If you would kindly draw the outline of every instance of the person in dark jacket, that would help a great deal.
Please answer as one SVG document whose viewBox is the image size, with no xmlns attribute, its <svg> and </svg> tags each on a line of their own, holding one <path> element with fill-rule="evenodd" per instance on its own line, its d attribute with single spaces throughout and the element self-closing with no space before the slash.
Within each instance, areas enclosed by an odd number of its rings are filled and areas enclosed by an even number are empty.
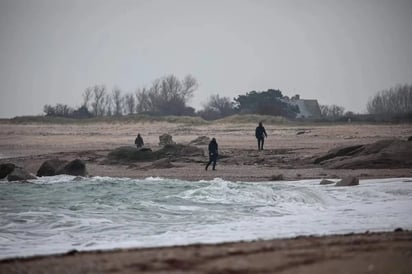
<svg viewBox="0 0 412 274">
<path fill-rule="evenodd" d="M 257 139 L 258 145 L 258 150 L 263 150 L 264 140 L 265 136 L 267 139 L 267 134 L 264 127 L 263 128 L 262 122 L 259 122 L 259 124 L 255 131 L 255 135 Z"/>
<path fill-rule="evenodd" d="M 140 134 L 138 134 L 135 140 L 135 144 L 138 150 L 142 149 L 144 145 L 143 139 Z"/>
<path fill-rule="evenodd" d="M 214 139 L 213 137 L 208 146 L 209 156 L 209 161 L 204 169 L 207 170 L 210 164 L 213 163 L 213 170 L 217 170 L 215 169 L 218 156 L 218 145 L 215 138 Z"/>
</svg>

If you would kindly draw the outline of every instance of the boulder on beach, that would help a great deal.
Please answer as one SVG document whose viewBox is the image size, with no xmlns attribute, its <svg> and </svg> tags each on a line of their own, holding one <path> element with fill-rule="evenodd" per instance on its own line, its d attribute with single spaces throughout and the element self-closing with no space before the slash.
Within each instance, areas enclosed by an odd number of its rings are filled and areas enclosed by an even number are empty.
<svg viewBox="0 0 412 274">
<path fill-rule="evenodd" d="M 64 165 L 55 172 L 58 174 L 65 174 L 75 176 L 87 176 L 87 172 L 85 163 L 79 159 L 76 159 Z"/>
<path fill-rule="evenodd" d="M 330 180 L 324 179 L 323 178 L 320 182 L 320 185 L 325 185 L 334 184 L 335 182 Z"/>
<path fill-rule="evenodd" d="M 15 164 L 11 163 L 6 163 L 4 164 L 0 164 L 0 179 L 6 178 L 14 169 L 16 166 Z"/>
<path fill-rule="evenodd" d="M 159 137 L 159 146 L 171 145 L 176 144 L 172 139 L 172 136 L 168 134 L 164 134 L 160 136 Z"/>
<path fill-rule="evenodd" d="M 359 179 L 357 177 L 350 176 L 343 178 L 337 182 L 335 186 L 352 186 L 359 185 Z"/>
<path fill-rule="evenodd" d="M 68 161 L 64 160 L 59 160 L 61 159 L 53 158 L 55 159 L 51 159 L 44 162 L 42 164 L 37 172 L 37 176 L 41 177 L 42 176 L 52 176 L 57 175 L 57 170 L 58 170 L 68 163 Z"/>
<path fill-rule="evenodd" d="M 137 151 L 134 147 L 126 146 L 119 147 L 112 151 L 108 155 L 108 159 L 112 161 L 127 162 L 141 161 L 142 162 L 153 161 L 165 158 L 170 158 L 175 159 L 185 157 L 204 156 L 204 150 L 195 146 L 176 144 L 169 144 L 158 150 L 152 151 Z"/>
<path fill-rule="evenodd" d="M 209 137 L 205 136 L 200 136 L 190 142 L 191 145 L 208 145 L 210 143 L 211 139 Z"/>
<path fill-rule="evenodd" d="M 35 175 L 24 169 L 16 166 L 10 174 L 8 174 L 7 179 L 9 181 L 24 181 L 33 179 L 37 179 L 37 177 Z"/>
<path fill-rule="evenodd" d="M 84 162 L 78 159 L 71 161 L 63 160 L 57 159 L 51 159 L 44 162 L 43 163 L 37 172 L 37 176 L 52 176 L 64 174 L 68 175 L 79 176 L 86 176 L 87 174 L 86 166 Z"/>
<path fill-rule="evenodd" d="M 331 150 L 326 154 L 315 159 L 314 163 L 319 164 L 325 167 L 335 169 L 356 169 L 371 168 L 375 169 L 390 168 L 408 168 L 412 167 L 412 142 L 401 140 L 389 139 L 391 140 L 382 140 L 371 144 L 350 146 L 344 147 L 339 147 Z"/>
</svg>

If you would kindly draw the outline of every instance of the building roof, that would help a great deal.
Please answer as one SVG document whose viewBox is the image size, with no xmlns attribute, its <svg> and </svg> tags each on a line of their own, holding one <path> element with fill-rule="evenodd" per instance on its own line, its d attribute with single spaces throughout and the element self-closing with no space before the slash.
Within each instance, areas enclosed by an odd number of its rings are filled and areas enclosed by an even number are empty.
<svg viewBox="0 0 412 274">
<path fill-rule="evenodd" d="M 298 99 L 300 100 L 296 100 L 292 101 L 299 107 L 300 113 L 296 116 L 299 118 L 319 118 L 321 117 L 321 113 L 319 105 L 317 100 L 311 99 L 310 100 L 304 99 Z"/>
</svg>

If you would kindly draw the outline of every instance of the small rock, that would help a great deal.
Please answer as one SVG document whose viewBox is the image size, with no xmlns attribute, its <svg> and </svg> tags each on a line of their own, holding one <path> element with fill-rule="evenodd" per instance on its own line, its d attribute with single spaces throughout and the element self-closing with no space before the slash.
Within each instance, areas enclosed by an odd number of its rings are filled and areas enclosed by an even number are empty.
<svg viewBox="0 0 412 274">
<path fill-rule="evenodd" d="M 336 186 L 352 186 L 359 185 L 359 179 L 357 177 L 349 176 L 342 179 L 336 183 Z"/>
<path fill-rule="evenodd" d="M 284 178 L 282 174 L 278 174 L 276 175 L 272 175 L 270 179 L 270 181 L 280 181 L 284 180 Z"/>
<path fill-rule="evenodd" d="M 333 184 L 334 182 L 330 180 L 324 179 L 323 178 L 320 182 L 320 185 L 324 185 Z"/>
</svg>

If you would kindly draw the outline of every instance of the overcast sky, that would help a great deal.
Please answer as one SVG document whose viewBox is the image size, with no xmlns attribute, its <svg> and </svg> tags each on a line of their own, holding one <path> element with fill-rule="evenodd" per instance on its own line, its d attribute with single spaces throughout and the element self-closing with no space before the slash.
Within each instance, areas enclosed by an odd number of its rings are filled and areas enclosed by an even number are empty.
<svg viewBox="0 0 412 274">
<path fill-rule="evenodd" d="M 164 75 L 173 74 L 180 78 L 190 73 L 199 81 L 199 87 L 189 104 L 199 110 L 212 93 L 232 98 L 252 90 L 280 89 L 286 95 L 300 94 L 302 98 L 317 99 L 322 104 L 336 104 L 344 106 L 346 110 L 365 113 L 367 100 L 378 91 L 400 84 L 412 84 L 412 0 L 298 0 L 253 0 L 207 0 L 203 1 L 189 0 L 129 0 L 0 0 L 0 117 L 42 114 L 44 105 L 61 103 L 76 107 L 81 104 L 84 88 L 97 84 L 105 84 L 110 90 L 117 85 L 124 94 L 151 84 L 153 80 Z"/>
</svg>

